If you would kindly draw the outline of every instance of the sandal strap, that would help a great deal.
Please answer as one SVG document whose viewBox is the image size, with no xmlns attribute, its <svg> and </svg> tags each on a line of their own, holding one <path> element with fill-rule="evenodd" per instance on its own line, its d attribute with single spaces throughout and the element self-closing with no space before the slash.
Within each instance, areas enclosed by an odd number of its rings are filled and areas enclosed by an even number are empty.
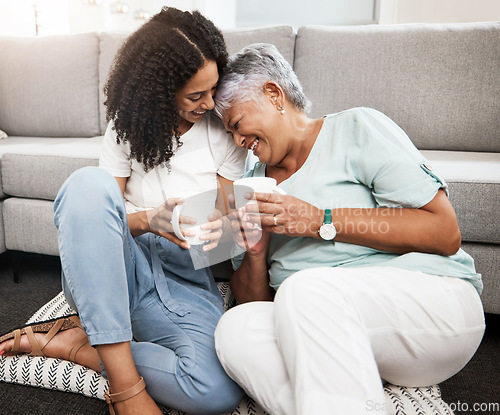
<svg viewBox="0 0 500 415">
<path fill-rule="evenodd" d="M 79 341 L 75 343 L 75 344 L 70 351 L 69 356 L 69 361 L 75 362 L 75 360 L 76 356 L 80 349 L 88 343 L 88 338 L 86 334 Z"/>
<path fill-rule="evenodd" d="M 25 334 L 27 335 L 31 348 L 31 353 L 30 351 L 29 356 L 44 356 L 43 351 L 42 352 L 43 347 L 41 347 L 34 334 L 32 328 L 28 326 L 25 330 Z"/>
<path fill-rule="evenodd" d="M 144 390 L 146 387 L 146 383 L 141 375 L 139 382 L 124 391 L 112 394 L 109 393 L 109 388 L 105 395 L 106 401 L 111 407 L 115 403 L 119 402 L 124 401 L 133 397 Z"/>
<path fill-rule="evenodd" d="M 62 326 L 63 326 L 64 322 L 64 318 L 60 318 L 62 319 L 57 320 L 44 337 L 39 343 L 40 351 L 46 346 L 59 331 Z"/>
<path fill-rule="evenodd" d="M 20 329 L 16 329 L 14 332 L 14 343 L 11 349 L 12 352 L 16 353 L 19 351 L 20 347 L 21 334 L 21 330 Z"/>
<path fill-rule="evenodd" d="M 31 348 L 31 352 L 27 355 L 32 356 L 44 356 L 43 349 L 54 337 L 59 331 L 69 329 L 75 327 L 79 327 L 83 329 L 79 318 L 76 314 L 71 316 L 61 317 L 61 318 L 33 323 L 21 328 L 16 329 L 7 334 L 1 336 L 1 342 L 14 338 L 14 342 L 11 348 L 11 352 L 18 354 L 20 349 L 21 338 L 25 333 L 28 338 Z M 46 333 L 44 337 L 39 342 L 34 333 Z M 84 344 L 82 339 L 82 344 L 78 344 L 79 348 L 74 352 L 74 356 Z"/>
</svg>

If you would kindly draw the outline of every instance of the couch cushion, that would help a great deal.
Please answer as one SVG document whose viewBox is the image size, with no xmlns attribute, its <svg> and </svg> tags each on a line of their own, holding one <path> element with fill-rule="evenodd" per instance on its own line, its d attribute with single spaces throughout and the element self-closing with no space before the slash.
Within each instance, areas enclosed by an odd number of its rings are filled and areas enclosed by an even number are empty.
<svg viewBox="0 0 500 415">
<path fill-rule="evenodd" d="M 27 199 L 13 197 L 5 200 L 3 206 L 3 211 L 5 235 L 5 244 L 7 249 L 57 256 L 59 255 L 57 231 L 53 218 L 53 202 L 45 200 Z"/>
<path fill-rule="evenodd" d="M 10 135 L 70 137 L 91 137 L 100 133 L 98 107 L 98 69 L 99 49 L 98 36 L 94 33 L 85 34 L 32 38 L 0 37 L 0 53 L 2 64 L 0 71 L 0 128 Z"/>
<path fill-rule="evenodd" d="M 281 52 L 288 61 L 293 65 L 295 42 L 295 34 L 291 26 L 277 26 L 248 29 L 236 29 L 223 31 L 229 53 L 232 54 L 238 51 L 245 46 L 257 42 L 265 42 L 274 44 Z M 105 134 L 106 126 L 105 118 L 106 112 L 104 104 L 105 98 L 103 89 L 116 53 L 129 34 L 115 32 L 117 33 L 101 33 L 100 38 L 99 84 L 100 122 L 101 134 Z"/>
<path fill-rule="evenodd" d="M 500 202 L 500 153 L 486 153 L 442 151 L 421 151 L 430 162 L 431 167 L 449 184 L 450 200 L 455 209 L 464 241 L 475 242 L 500 243 L 500 213 L 498 209 Z"/>
<path fill-rule="evenodd" d="M 0 147 L 4 153 L 1 160 L 2 178 L 2 191 L 9 196 L 54 200 L 60 187 L 71 173 L 79 168 L 89 165 L 98 165 L 102 136 L 91 138 L 68 138 L 64 139 L 48 138 L 10 137 L 6 143 Z"/>
<path fill-rule="evenodd" d="M 462 242 L 462 249 L 472 256 L 474 260 L 477 272 L 481 274 L 484 285 L 484 289 L 481 295 L 481 298 L 485 313 L 500 314 L 500 279 L 498 273 L 500 266 L 500 245 L 496 244 L 486 244 L 482 243 Z"/>
<path fill-rule="evenodd" d="M 308 97 L 313 103 L 312 116 L 319 116 L 359 106 L 373 107 L 385 113 L 404 129 L 419 149 L 479 151 L 500 152 L 500 23 L 468 23 L 464 24 L 413 24 L 382 26 L 375 25 L 343 27 L 305 27 L 298 29 L 294 67 Z"/>
<path fill-rule="evenodd" d="M 500 243 L 500 214 L 497 207 L 500 206 L 500 183 L 487 183 L 455 182 L 450 180 L 448 182 L 450 194 L 450 201 L 455 210 L 460 228 L 463 241 L 473 242 L 496 243 Z"/>
<path fill-rule="evenodd" d="M 294 58 L 295 42 L 296 34 L 291 26 L 275 26 L 273 27 L 268 27 L 241 29 L 233 29 L 224 31 L 224 36 L 228 49 L 229 54 L 233 54 L 239 51 L 244 47 L 254 43 L 270 43 L 276 46 L 281 53 L 288 62 L 293 65 Z"/>
<path fill-rule="evenodd" d="M 1 160 L 0 162 L 0 200 L 6 197 L 7 195 L 3 192 L 3 188 L 1 184 Z"/>
<path fill-rule="evenodd" d="M 2 253 L 6 250 L 5 243 L 4 227 L 3 222 L 3 201 L 0 201 L 0 253 Z"/>
</svg>

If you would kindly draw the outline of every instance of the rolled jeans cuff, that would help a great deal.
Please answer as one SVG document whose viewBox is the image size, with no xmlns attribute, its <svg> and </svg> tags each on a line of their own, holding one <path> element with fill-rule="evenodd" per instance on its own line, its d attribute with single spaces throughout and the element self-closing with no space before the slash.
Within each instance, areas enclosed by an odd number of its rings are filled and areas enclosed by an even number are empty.
<svg viewBox="0 0 500 415">
<path fill-rule="evenodd" d="M 105 344 L 113 344 L 118 343 L 127 342 L 131 341 L 133 337 L 131 329 L 116 331 L 102 333 L 93 333 L 95 334 L 89 333 L 87 334 L 89 341 L 92 347 Z"/>
</svg>

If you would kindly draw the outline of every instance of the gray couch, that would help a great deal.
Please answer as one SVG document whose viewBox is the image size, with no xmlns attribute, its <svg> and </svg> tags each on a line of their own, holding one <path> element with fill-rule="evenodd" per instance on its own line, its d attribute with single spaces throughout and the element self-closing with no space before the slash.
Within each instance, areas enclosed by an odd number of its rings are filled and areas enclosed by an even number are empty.
<svg viewBox="0 0 500 415">
<path fill-rule="evenodd" d="M 475 259 L 477 268 L 483 275 L 485 286 L 482 298 L 486 312 L 500 314 L 500 214 L 496 209 L 499 205 L 500 173 L 500 23 L 475 23 L 471 24 L 329 27 L 301 27 L 296 32 L 289 26 L 227 31 L 225 35 L 231 53 L 252 42 L 272 42 L 293 65 L 313 105 L 312 116 L 318 116 L 357 106 L 373 107 L 385 113 L 397 122 L 429 159 L 433 168 L 447 180 L 450 188 L 450 197 L 458 216 L 464 247 Z M 0 128 L 9 135 L 0 141 L 1 172 L 0 205 L 0 251 L 22 251 L 58 256 L 56 232 L 52 215 L 53 201 L 61 184 L 74 170 L 87 165 L 97 165 L 105 120 L 103 88 L 113 57 L 127 35 L 116 33 L 90 33 L 36 39 L 0 37 Z"/>
</svg>

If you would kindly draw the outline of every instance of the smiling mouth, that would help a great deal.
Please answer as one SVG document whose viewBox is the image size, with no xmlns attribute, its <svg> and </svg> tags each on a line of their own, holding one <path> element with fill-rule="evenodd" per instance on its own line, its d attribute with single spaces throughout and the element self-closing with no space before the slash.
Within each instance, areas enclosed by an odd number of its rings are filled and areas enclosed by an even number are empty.
<svg viewBox="0 0 500 415">
<path fill-rule="evenodd" d="M 202 116 L 207 112 L 205 111 L 201 112 L 193 111 L 191 112 L 196 116 Z"/>
<path fill-rule="evenodd" d="M 249 150 L 254 151 L 257 146 L 259 142 L 259 138 L 256 138 L 248 148 Z"/>
</svg>

